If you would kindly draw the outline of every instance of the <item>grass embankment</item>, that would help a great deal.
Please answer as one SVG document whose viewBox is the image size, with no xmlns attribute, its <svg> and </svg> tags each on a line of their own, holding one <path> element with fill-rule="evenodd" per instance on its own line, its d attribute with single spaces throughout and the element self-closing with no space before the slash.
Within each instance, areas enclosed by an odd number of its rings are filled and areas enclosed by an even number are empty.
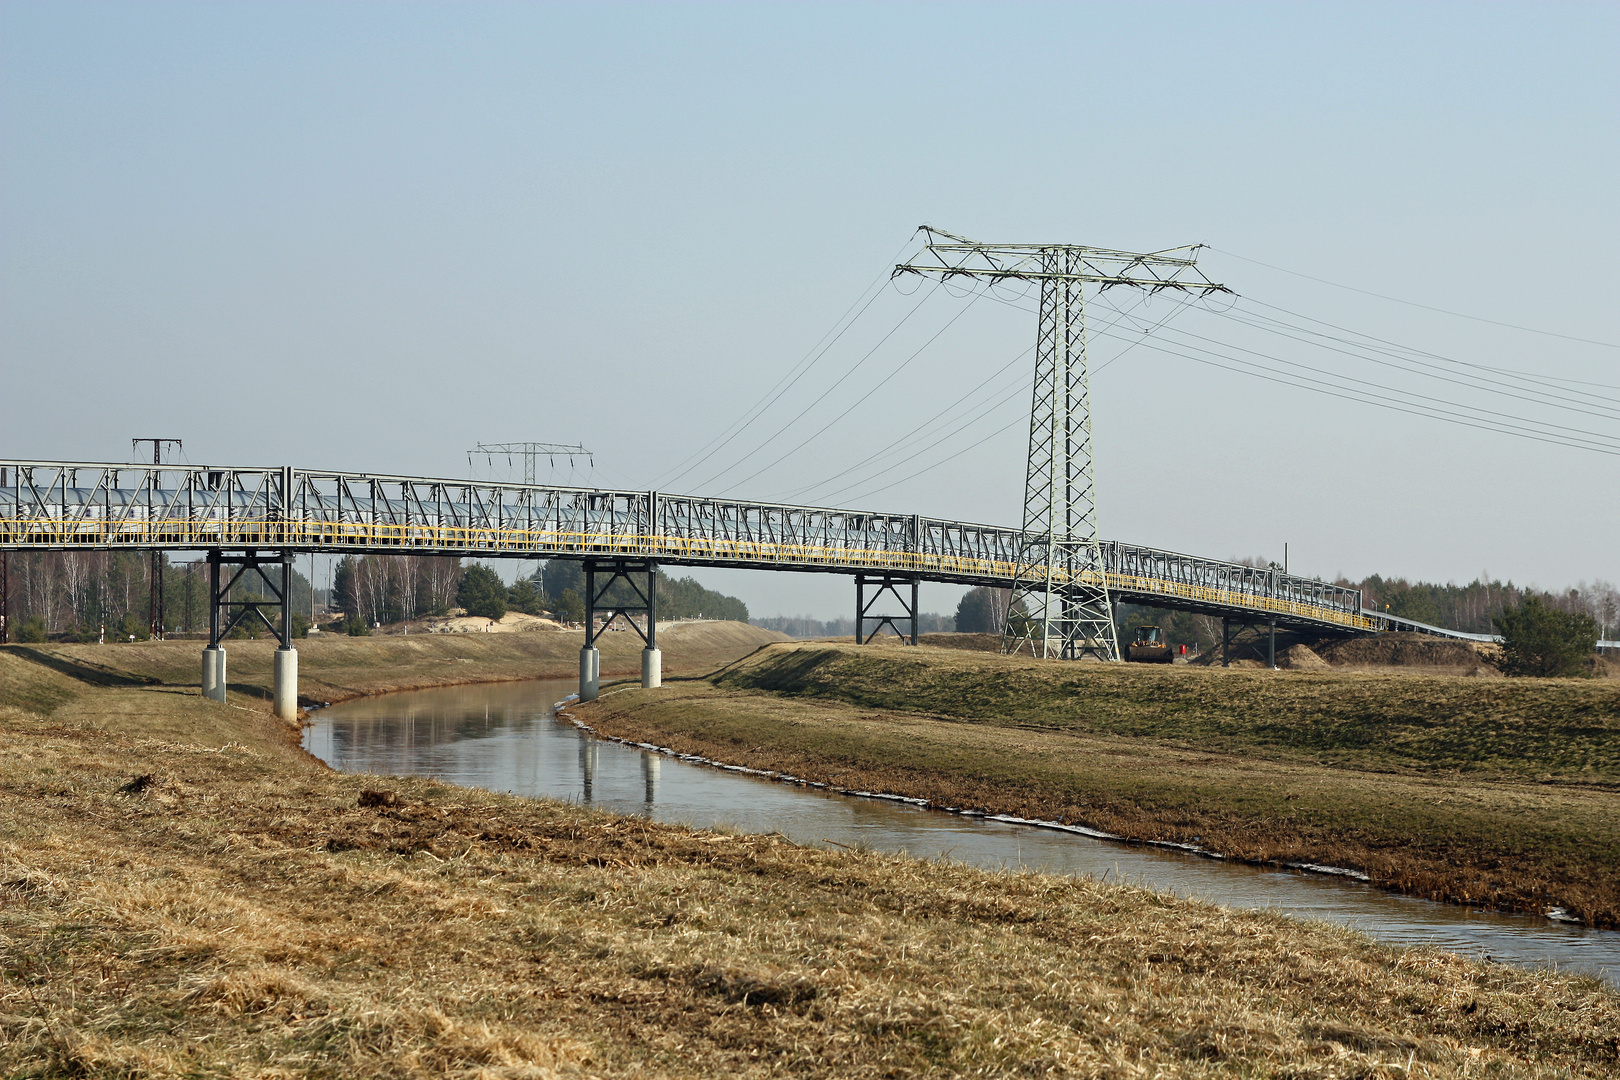
<svg viewBox="0 0 1620 1080">
<path fill-rule="evenodd" d="M 1559 906 L 1596 926 L 1620 924 L 1620 687 L 1611 682 L 1253 671 L 1087 664 L 1056 664 L 952 650 L 819 644 L 770 646 L 707 681 L 674 684 L 659 692 L 618 692 L 580 712 L 599 731 L 838 786 L 903 794 L 950 806 L 1081 824 L 1134 839 L 1194 843 L 1232 857 L 1264 862 L 1309 862 L 1357 869 L 1385 887 L 1434 898 L 1540 913 Z"/>
<path fill-rule="evenodd" d="M 306 706 L 372 694 L 481 682 L 577 678 L 583 631 L 347 637 L 331 635 L 299 640 L 299 701 Z M 106 645 L 11 646 L 12 652 L 78 679 L 109 685 L 199 686 L 202 643 L 193 640 Z M 708 673 L 768 642 L 785 640 L 785 635 L 734 622 L 690 622 L 665 626 L 658 632 L 664 672 Z M 244 699 L 270 697 L 274 640 L 226 640 L 228 690 Z M 611 632 L 597 638 L 603 677 L 639 675 L 642 640 L 632 632 Z"/>
<path fill-rule="evenodd" d="M 106 685 L 0 648 L 0 1075 L 502 1076 L 1008 1075 L 1308 1077 L 1601 1076 L 1620 1070 L 1620 998 L 1591 979 L 1508 969 L 1442 953 L 1398 952 L 1343 930 L 1171 899 L 1131 888 L 1024 873 L 1008 874 L 680 828 L 430 782 L 333 774 L 304 756 L 267 712 L 212 703 L 167 686 Z M 396 801 L 362 797 L 386 786 Z"/>
</svg>

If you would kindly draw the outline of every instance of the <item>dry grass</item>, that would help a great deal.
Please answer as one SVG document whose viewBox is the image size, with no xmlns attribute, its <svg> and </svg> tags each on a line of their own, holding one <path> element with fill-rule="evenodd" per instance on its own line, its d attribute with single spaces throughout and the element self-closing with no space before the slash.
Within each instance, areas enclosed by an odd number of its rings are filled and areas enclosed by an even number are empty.
<svg viewBox="0 0 1620 1080">
<path fill-rule="evenodd" d="M 0 1074 L 11 1076 L 815 1076 L 1358 1077 L 1600 1077 L 1620 1071 L 1620 998 L 1591 979 L 1510 969 L 1440 953 L 1396 951 L 1344 930 L 1178 900 L 1118 885 L 798 847 L 775 837 L 722 835 L 417 780 L 337 775 L 308 760 L 267 713 L 211 703 L 163 687 L 97 686 L 0 649 Z"/>
<path fill-rule="evenodd" d="M 951 651 L 819 644 L 769 647 L 707 682 L 677 684 L 664 693 L 623 692 L 589 707 L 583 715 L 604 732 L 845 787 L 894 792 L 946 805 L 1066 821 L 1133 838 L 1198 843 L 1227 855 L 1262 862 L 1313 862 L 1359 869 L 1384 886 L 1421 896 L 1538 912 L 1561 906 L 1596 925 L 1616 925 L 1620 915 L 1620 687 L 1583 680 L 1486 680 L 1049 664 Z"/>
</svg>

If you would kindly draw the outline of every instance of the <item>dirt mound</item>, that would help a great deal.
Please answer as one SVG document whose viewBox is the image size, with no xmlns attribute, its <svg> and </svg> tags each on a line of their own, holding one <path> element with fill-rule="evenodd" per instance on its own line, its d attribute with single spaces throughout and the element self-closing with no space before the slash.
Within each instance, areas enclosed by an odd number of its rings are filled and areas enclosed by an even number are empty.
<svg viewBox="0 0 1620 1080">
<path fill-rule="evenodd" d="M 554 620 L 514 611 L 509 611 L 497 622 L 484 617 L 462 615 L 446 617 L 432 617 L 422 620 L 421 630 L 431 633 L 460 633 L 552 631 L 560 631 L 566 628 Z"/>
<path fill-rule="evenodd" d="M 1330 671 L 1333 667 L 1317 653 L 1304 644 L 1295 644 L 1290 648 L 1278 654 L 1277 659 L 1279 667 L 1297 671 Z"/>
<path fill-rule="evenodd" d="M 1414 633 L 1385 633 L 1377 635 L 1319 643 L 1315 651 L 1333 667 L 1401 667 L 1448 671 L 1461 674 L 1486 675 L 1495 671 L 1485 660 L 1480 646 L 1473 643 Z"/>
<path fill-rule="evenodd" d="M 683 622 L 661 623 L 658 628 L 659 641 L 668 639 L 688 649 L 726 652 L 734 650 L 739 654 L 768 643 L 794 640 L 789 635 L 744 623 L 731 621 L 692 620 Z"/>
<path fill-rule="evenodd" d="M 984 633 L 970 633 L 940 632 L 920 635 L 919 644 L 947 648 L 991 652 L 1000 652 L 1001 638 L 1000 634 Z"/>
</svg>

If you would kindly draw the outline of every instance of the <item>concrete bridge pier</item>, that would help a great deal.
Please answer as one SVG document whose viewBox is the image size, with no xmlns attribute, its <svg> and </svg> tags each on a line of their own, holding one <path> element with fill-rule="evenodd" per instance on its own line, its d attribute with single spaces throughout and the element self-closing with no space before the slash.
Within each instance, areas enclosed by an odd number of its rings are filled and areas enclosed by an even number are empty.
<svg viewBox="0 0 1620 1080">
<path fill-rule="evenodd" d="M 586 623 L 587 644 L 580 650 L 580 675 L 578 696 L 581 701 L 595 700 L 599 695 L 599 673 L 600 657 L 599 650 L 592 644 L 594 637 L 590 624 Z"/>
<path fill-rule="evenodd" d="M 226 654 L 224 648 L 211 645 L 203 650 L 201 679 L 202 695 L 206 698 L 217 701 L 225 701 L 226 671 Z"/>
<path fill-rule="evenodd" d="M 277 649 L 274 655 L 273 688 L 273 708 L 276 715 L 284 720 L 295 720 L 297 716 L 297 679 L 298 655 L 296 650 L 286 645 Z"/>
</svg>

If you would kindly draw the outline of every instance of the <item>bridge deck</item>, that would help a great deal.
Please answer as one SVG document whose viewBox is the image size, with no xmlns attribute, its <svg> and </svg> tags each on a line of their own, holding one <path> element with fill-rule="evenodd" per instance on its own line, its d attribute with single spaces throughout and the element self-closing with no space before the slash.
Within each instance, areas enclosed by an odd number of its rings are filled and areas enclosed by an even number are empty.
<svg viewBox="0 0 1620 1080">
<path fill-rule="evenodd" d="M 151 549 L 278 549 L 298 552 L 412 554 L 537 558 L 625 558 L 671 564 L 854 574 L 889 572 L 940 582 L 1007 587 L 1041 542 L 1018 529 L 900 514 L 714 499 L 647 491 L 608 490 L 270 468 L 237 468 L 0 460 L 0 550 Z M 1104 540 L 1101 567 L 1053 568 L 1055 584 L 1103 584 L 1120 600 L 1230 617 L 1269 619 L 1301 629 L 1364 633 L 1391 628 L 1391 619 L 1363 610 L 1360 591 L 1279 571 Z"/>
</svg>

